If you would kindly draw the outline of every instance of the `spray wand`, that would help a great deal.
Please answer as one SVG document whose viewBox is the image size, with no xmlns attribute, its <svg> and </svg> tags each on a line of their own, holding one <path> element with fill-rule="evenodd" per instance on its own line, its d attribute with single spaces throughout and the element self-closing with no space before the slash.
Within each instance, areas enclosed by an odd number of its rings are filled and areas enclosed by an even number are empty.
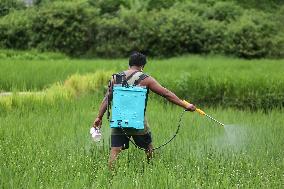
<svg viewBox="0 0 284 189">
<path fill-rule="evenodd" d="M 199 113 L 200 115 L 204 116 L 204 115 L 217 123 L 222 126 L 224 126 L 224 124 L 214 118 L 207 114 L 202 110 L 198 108 L 197 107 L 195 111 Z M 185 100 L 182 101 L 187 105 L 191 104 Z"/>
</svg>

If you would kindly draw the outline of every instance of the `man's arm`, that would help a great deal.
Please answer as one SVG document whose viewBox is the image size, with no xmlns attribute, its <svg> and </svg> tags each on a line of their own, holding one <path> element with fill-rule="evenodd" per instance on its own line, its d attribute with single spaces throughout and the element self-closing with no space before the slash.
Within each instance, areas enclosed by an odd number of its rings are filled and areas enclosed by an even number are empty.
<svg viewBox="0 0 284 189">
<path fill-rule="evenodd" d="M 102 124 L 102 119 L 107 109 L 108 101 L 109 99 L 107 98 L 112 98 L 112 92 L 111 87 L 109 88 L 108 89 L 102 102 L 100 106 L 98 114 L 93 124 L 93 127 L 96 127 L 94 128 L 98 127 L 100 128 Z"/>
<path fill-rule="evenodd" d="M 97 117 L 98 118 L 102 119 L 104 115 L 104 113 L 105 113 L 107 109 L 108 98 L 109 97 L 105 96 L 100 106 L 99 111 Z"/>
<path fill-rule="evenodd" d="M 154 78 L 150 77 L 146 78 L 144 82 L 145 82 L 146 86 L 152 91 L 159 95 L 164 97 L 165 98 L 169 101 L 190 111 L 195 111 L 196 108 L 195 107 L 193 104 L 186 105 L 185 103 L 172 92 L 169 90 L 161 86 Z"/>
</svg>

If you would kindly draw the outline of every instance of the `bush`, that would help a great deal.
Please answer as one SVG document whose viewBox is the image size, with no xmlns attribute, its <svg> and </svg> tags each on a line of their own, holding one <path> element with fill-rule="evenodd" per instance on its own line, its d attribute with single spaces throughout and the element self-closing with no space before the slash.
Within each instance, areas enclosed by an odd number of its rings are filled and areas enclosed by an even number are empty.
<svg viewBox="0 0 284 189">
<path fill-rule="evenodd" d="M 168 1 L 162 0 L 148 0 L 147 3 L 147 10 L 154 10 L 167 9 L 171 7 L 175 4 L 180 2 L 184 0 L 166 0 Z"/>
<path fill-rule="evenodd" d="M 25 8 L 25 4 L 24 1 L 18 0 L 0 0 L 0 17 L 3 16 L 8 15 L 11 11 L 16 10 L 20 10 Z"/>
<path fill-rule="evenodd" d="M 121 6 L 127 6 L 127 4 L 126 0 L 88 0 L 89 4 L 92 5 L 100 10 L 100 14 L 116 15 L 119 11 Z"/>
<path fill-rule="evenodd" d="M 283 57 L 283 25 L 281 20 L 283 16 L 283 7 L 276 14 L 265 13 L 258 10 L 245 10 L 233 2 L 210 0 L 198 1 L 171 0 L 160 4 L 155 1 L 121 0 L 117 1 L 113 0 L 102 1 L 98 0 L 82 0 L 78 1 L 72 0 L 65 1 L 53 0 L 43 0 L 38 7 L 29 8 L 25 11 L 15 11 L 0 19 L 0 47 L 4 48 L 25 49 L 37 48 L 41 51 L 58 51 L 72 56 L 99 57 L 106 57 L 111 58 L 128 56 L 131 51 L 136 50 L 141 51 L 150 56 L 165 57 L 180 55 L 188 53 L 210 53 L 235 55 L 242 58 Z"/>
<path fill-rule="evenodd" d="M 130 8 L 122 8 L 116 17 L 104 17 L 98 21 L 97 33 L 95 43 L 90 54 L 95 54 L 104 57 L 123 57 L 128 55 L 131 50 L 138 50 L 152 56 L 165 57 L 178 55 L 188 53 L 225 53 L 234 55 L 245 58 L 257 58 L 271 56 L 282 56 L 279 50 L 277 51 L 278 46 L 281 46 L 280 40 L 277 36 L 277 28 L 275 24 L 269 20 L 269 14 L 265 14 L 258 12 L 245 12 L 238 6 L 233 3 L 227 2 L 218 2 L 212 4 L 212 9 L 207 6 L 203 11 L 197 4 L 193 3 L 180 4 L 177 4 L 171 8 L 152 11 L 145 10 L 142 5 Z M 201 4 L 203 9 L 206 6 Z M 277 52 L 270 52 L 274 49 Z"/>
<path fill-rule="evenodd" d="M 241 7 L 232 2 L 225 2 L 219 1 L 221 2 L 217 2 L 212 6 L 214 7 L 207 8 L 205 12 L 204 13 L 204 17 L 210 20 L 216 20 L 220 21 L 231 22 L 236 20 L 241 16 L 242 12 Z"/>
<path fill-rule="evenodd" d="M 278 27 L 278 33 L 271 39 L 272 41 L 272 47 L 270 53 L 270 57 L 276 57 L 281 58 L 279 57 L 284 57 L 284 5 L 280 7 L 277 13 L 276 18 L 274 18 L 276 21 L 276 23 L 275 23 Z"/>
<path fill-rule="evenodd" d="M 227 37 L 227 27 L 225 23 L 214 20 L 208 20 L 210 21 L 205 21 L 203 22 L 204 28 L 204 30 L 202 42 L 202 53 L 216 53 L 220 54 L 220 53 L 224 54 L 229 45 L 226 39 Z"/>
<path fill-rule="evenodd" d="M 269 57 L 274 58 L 283 58 L 284 56 L 284 35 L 282 32 L 282 35 L 278 35 L 272 38 L 271 43 L 272 43 L 269 53 Z"/>
<path fill-rule="evenodd" d="M 110 19 L 102 18 L 102 19 L 98 21 L 98 24 L 96 30 L 95 44 L 92 49 L 91 51 L 98 56 L 103 57 L 118 57 L 125 56 L 128 48 L 128 40 L 127 42 L 128 36 L 128 28 L 129 28 L 122 20 L 118 18 L 114 18 Z"/>
<path fill-rule="evenodd" d="M 280 6 L 284 4 L 283 0 L 251 0 L 250 1 L 244 0 L 233 0 L 235 1 L 242 6 L 246 8 L 251 8 L 258 9 L 262 10 L 273 11 L 279 7 Z"/>
<path fill-rule="evenodd" d="M 92 18 L 96 16 L 97 13 L 95 9 L 89 9 L 88 4 L 84 3 L 75 3 L 59 2 L 55 2 L 49 6 L 40 8 L 37 13 L 33 22 L 32 27 L 33 36 L 32 41 L 32 46 L 43 50 L 47 50 L 60 51 L 68 54 L 73 56 L 83 54 L 92 45 L 94 32 L 93 32 L 94 22 Z"/>
<path fill-rule="evenodd" d="M 154 24 L 159 28 L 158 33 L 158 37 L 160 41 L 159 48 L 159 54 L 166 56 L 171 56 L 185 53 L 189 52 L 194 53 L 198 53 L 202 52 L 202 40 L 204 31 L 204 27 L 203 27 L 201 18 L 193 14 L 186 12 L 181 12 L 177 10 L 163 10 L 157 17 L 157 22 Z"/>
<path fill-rule="evenodd" d="M 159 12 L 153 11 L 149 12 L 145 11 L 136 12 L 126 9 L 121 11 L 118 17 L 112 18 L 103 18 L 98 23 L 96 40 L 95 44 L 97 45 L 94 50 L 98 56 L 116 57 L 119 56 L 127 56 L 131 51 L 136 50 L 142 51 L 148 55 L 157 56 L 170 56 L 177 55 L 189 52 L 200 53 L 202 50 L 202 41 L 205 37 L 201 35 L 205 27 L 201 24 L 201 19 L 196 15 L 182 12 L 174 9 L 164 10 Z"/>
<path fill-rule="evenodd" d="M 257 58 L 266 57 L 270 52 L 273 47 L 272 40 L 273 36 L 277 35 L 277 28 L 274 23 L 272 23 L 266 15 L 255 12 L 250 11 L 245 13 L 236 23 L 230 25 L 229 30 L 229 35 L 230 39 L 228 39 L 230 44 L 230 48 L 228 48 L 228 53 L 237 55 L 238 57 L 249 58 Z"/>
<path fill-rule="evenodd" d="M 0 46 L 3 48 L 26 49 L 30 48 L 31 36 L 31 27 L 34 17 L 35 13 L 33 9 L 28 10 L 30 11 L 17 11 L 13 12 L 6 16 L 0 19 Z"/>
</svg>

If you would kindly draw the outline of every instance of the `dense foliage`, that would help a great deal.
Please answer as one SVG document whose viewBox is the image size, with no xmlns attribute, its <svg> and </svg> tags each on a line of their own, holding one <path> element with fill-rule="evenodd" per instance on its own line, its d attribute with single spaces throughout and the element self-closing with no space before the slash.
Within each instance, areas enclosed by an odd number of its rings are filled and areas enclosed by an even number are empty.
<svg viewBox="0 0 284 189">
<path fill-rule="evenodd" d="M 21 0 L 0 0 L 0 17 L 3 16 L 4 16 L 10 13 L 11 11 L 16 10 L 20 10 L 25 8 L 25 3 Z"/>
<path fill-rule="evenodd" d="M 133 0 L 109 0 L 53 1 L 43 0 L 38 2 L 35 6 L 19 11 L 13 11 L 0 19 L 0 48 L 27 49 L 34 48 L 45 51 L 60 51 L 72 56 L 124 57 L 134 50 L 142 51 L 148 55 L 161 57 L 172 56 L 189 53 L 202 54 L 212 53 L 217 54 L 226 54 L 246 58 L 277 57 L 284 57 L 284 52 L 283 19 L 283 8 L 272 6 L 266 11 L 259 9 L 251 9 L 252 5 L 244 7 L 242 1 L 230 1 L 206 0 L 197 2 L 184 0 L 159 1 L 149 0 L 145 1 Z M 274 0 L 273 5 L 278 2 Z"/>
</svg>

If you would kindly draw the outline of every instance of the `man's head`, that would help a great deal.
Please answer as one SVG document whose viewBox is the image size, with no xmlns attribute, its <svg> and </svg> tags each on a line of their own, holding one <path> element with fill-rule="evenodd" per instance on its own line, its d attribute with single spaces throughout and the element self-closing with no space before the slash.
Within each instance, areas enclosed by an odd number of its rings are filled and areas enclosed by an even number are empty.
<svg viewBox="0 0 284 189">
<path fill-rule="evenodd" d="M 146 60 L 146 56 L 139 52 L 133 52 L 130 56 L 129 60 L 129 64 L 130 68 L 132 66 L 144 67 L 147 62 Z"/>
</svg>

